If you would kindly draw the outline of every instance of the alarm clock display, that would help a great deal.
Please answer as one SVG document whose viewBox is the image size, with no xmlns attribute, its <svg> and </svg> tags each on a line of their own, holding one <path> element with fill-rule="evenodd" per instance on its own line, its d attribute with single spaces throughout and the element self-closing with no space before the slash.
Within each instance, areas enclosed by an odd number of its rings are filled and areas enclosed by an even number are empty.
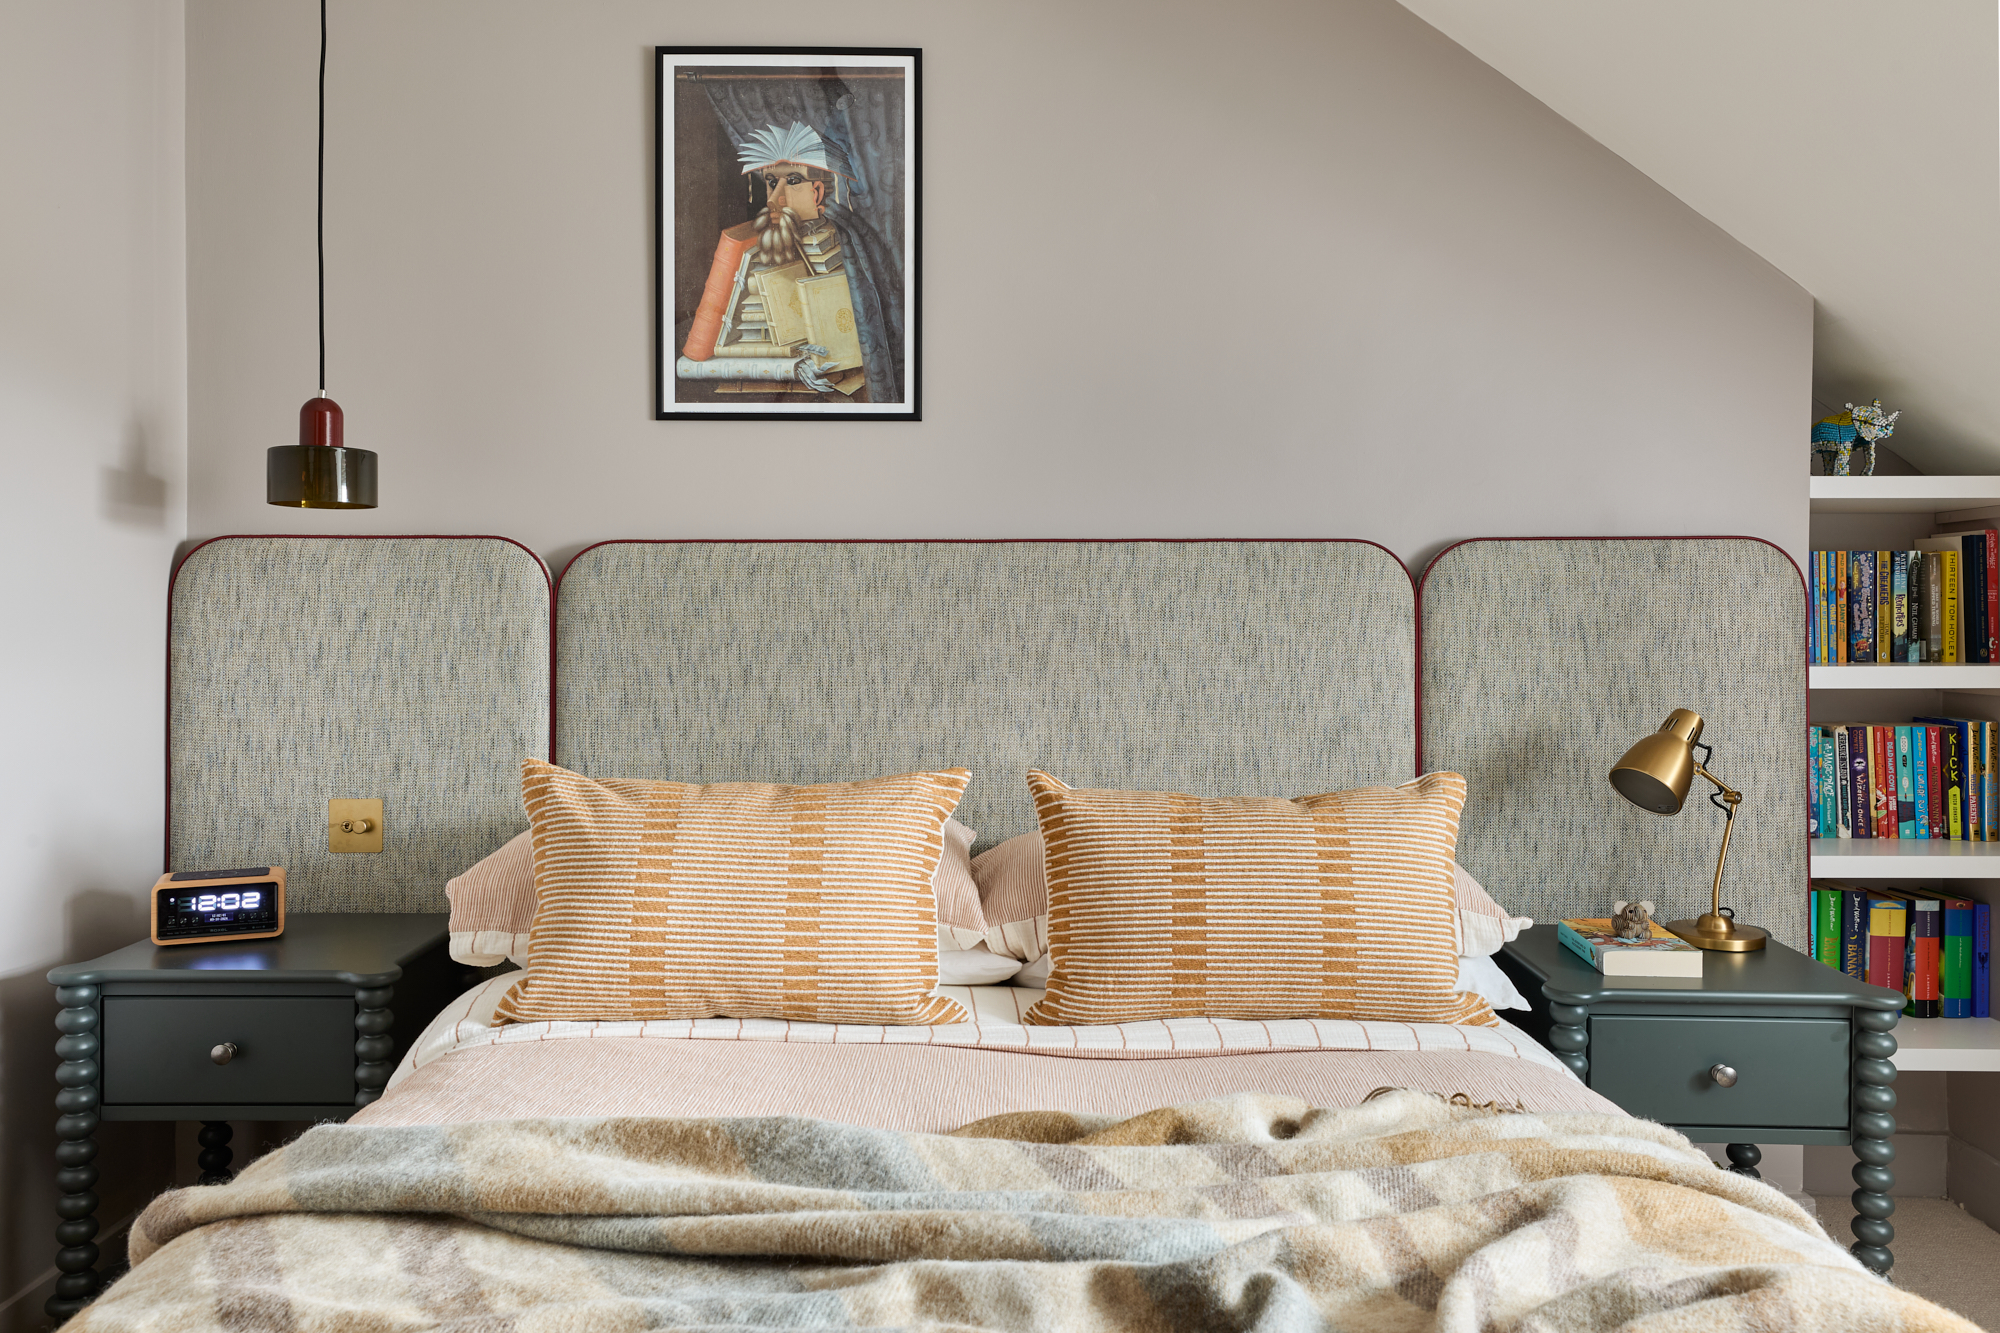
<svg viewBox="0 0 2000 1333">
<path fill-rule="evenodd" d="M 253 867 L 215 871 L 192 871 L 163 875 L 152 888 L 152 941 L 159 945 L 270 938 L 282 933 L 284 922 L 284 869 L 277 867 Z"/>
</svg>

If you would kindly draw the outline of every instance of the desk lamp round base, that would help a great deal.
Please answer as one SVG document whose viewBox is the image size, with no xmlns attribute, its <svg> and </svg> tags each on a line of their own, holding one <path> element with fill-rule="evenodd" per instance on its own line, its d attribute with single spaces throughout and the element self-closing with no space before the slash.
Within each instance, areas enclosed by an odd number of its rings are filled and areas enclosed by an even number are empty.
<svg viewBox="0 0 2000 1333">
<path fill-rule="evenodd" d="M 1727 952 L 1746 952 L 1764 950 L 1768 941 L 1768 933 L 1761 928 L 1738 924 L 1728 917 L 1706 914 L 1699 918 L 1676 920 L 1663 923 L 1665 929 L 1695 947 L 1705 950 Z"/>
</svg>

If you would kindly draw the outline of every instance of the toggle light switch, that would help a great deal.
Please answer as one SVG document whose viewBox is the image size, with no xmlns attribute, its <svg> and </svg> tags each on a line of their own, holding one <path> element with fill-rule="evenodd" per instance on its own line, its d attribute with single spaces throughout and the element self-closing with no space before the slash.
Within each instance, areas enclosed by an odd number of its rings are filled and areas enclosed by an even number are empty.
<svg viewBox="0 0 2000 1333">
<path fill-rule="evenodd" d="M 328 804 L 328 851 L 334 853 L 380 853 L 383 849 L 383 800 L 379 799 L 329 799 Z"/>
</svg>

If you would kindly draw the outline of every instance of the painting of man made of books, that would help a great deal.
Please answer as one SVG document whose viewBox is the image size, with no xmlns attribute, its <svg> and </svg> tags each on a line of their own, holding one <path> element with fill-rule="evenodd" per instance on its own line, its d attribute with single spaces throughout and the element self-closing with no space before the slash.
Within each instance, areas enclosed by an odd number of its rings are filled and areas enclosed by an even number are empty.
<svg viewBox="0 0 2000 1333">
<path fill-rule="evenodd" d="M 784 63 L 785 53 L 686 54 L 663 49 L 661 57 L 662 357 L 660 416 L 915 416 L 913 132 L 915 53 L 839 53 L 834 64 Z"/>
</svg>

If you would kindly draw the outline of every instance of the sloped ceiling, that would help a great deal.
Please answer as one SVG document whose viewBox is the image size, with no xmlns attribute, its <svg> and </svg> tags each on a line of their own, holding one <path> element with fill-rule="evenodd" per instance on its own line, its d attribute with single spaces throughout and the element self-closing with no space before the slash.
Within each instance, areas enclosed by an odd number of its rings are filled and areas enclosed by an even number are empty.
<svg viewBox="0 0 2000 1333">
<path fill-rule="evenodd" d="M 1891 446 L 1926 473 L 2000 473 L 2000 169 L 2000 23 L 1993 0 L 1465 0 L 1402 0 L 1412 11 L 1619 155 L 1805 287 L 1816 298 L 1815 416 L 1866 397 L 1904 411 Z M 1686 407 L 1699 412 L 1700 385 L 1689 385 Z"/>
</svg>

